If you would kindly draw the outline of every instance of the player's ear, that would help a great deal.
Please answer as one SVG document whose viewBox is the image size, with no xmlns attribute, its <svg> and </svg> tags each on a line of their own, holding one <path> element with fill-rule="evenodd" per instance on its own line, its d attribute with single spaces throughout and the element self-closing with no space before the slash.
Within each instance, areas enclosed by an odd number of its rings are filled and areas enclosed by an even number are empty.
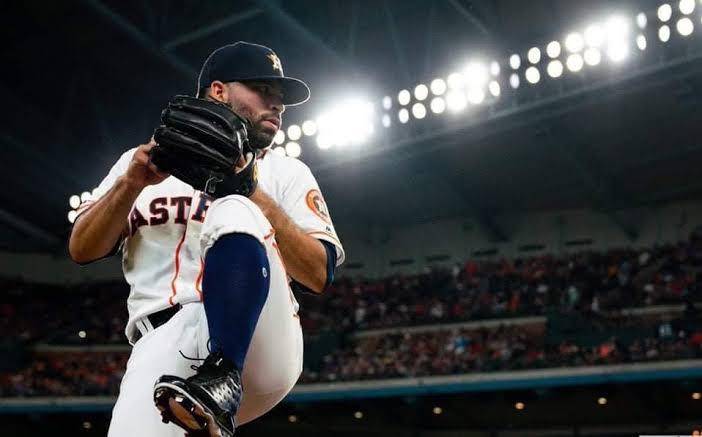
<svg viewBox="0 0 702 437">
<path fill-rule="evenodd" d="M 229 98 L 229 90 L 228 86 L 224 83 L 220 81 L 213 81 L 210 86 L 208 93 L 209 97 L 220 102 L 227 102 Z"/>
</svg>

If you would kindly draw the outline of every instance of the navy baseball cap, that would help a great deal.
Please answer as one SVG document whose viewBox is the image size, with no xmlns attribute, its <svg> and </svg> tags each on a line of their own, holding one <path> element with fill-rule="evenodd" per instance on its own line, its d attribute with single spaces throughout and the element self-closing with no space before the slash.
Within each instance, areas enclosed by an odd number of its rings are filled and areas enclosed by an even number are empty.
<svg viewBox="0 0 702 437">
<path fill-rule="evenodd" d="M 308 87 L 302 80 L 284 76 L 281 61 L 272 49 L 261 45 L 241 41 L 218 48 L 212 52 L 205 61 L 198 78 L 197 96 L 215 80 L 226 82 L 264 81 L 277 82 L 281 85 L 283 104 L 289 106 L 301 104 L 308 100 L 310 96 L 310 91 Z"/>
</svg>

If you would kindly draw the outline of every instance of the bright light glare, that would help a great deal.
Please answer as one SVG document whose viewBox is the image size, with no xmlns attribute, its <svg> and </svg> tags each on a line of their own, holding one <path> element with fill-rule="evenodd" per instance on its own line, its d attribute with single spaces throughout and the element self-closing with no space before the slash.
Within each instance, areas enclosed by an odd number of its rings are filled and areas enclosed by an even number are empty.
<svg viewBox="0 0 702 437">
<path fill-rule="evenodd" d="M 374 110 L 373 106 L 369 101 L 362 99 L 349 99 L 334 107 L 317 118 L 317 123 L 319 135 L 324 138 L 323 143 L 329 143 L 333 146 L 345 146 L 351 144 L 359 144 L 367 140 L 373 132 L 373 116 Z"/>
<path fill-rule="evenodd" d="M 557 78 L 561 76 L 563 71 L 563 64 L 558 60 L 553 60 L 548 64 L 547 68 L 547 72 L 549 76 L 553 78 Z"/>
<path fill-rule="evenodd" d="M 389 110 L 392 106 L 392 98 L 389 96 L 385 96 L 383 99 L 382 104 L 384 109 Z"/>
<path fill-rule="evenodd" d="M 73 210 L 72 210 L 70 211 L 69 211 L 67 216 L 68 220 L 70 223 L 74 223 L 77 217 L 77 211 Z"/>
<path fill-rule="evenodd" d="M 284 143 L 285 139 L 285 134 L 282 130 L 278 130 L 274 137 L 274 140 L 273 140 L 276 145 L 281 145 Z"/>
<path fill-rule="evenodd" d="M 319 134 L 316 139 L 318 147 L 323 150 L 328 149 L 333 145 L 331 136 L 326 134 Z"/>
<path fill-rule="evenodd" d="M 423 119 L 426 115 L 426 108 L 424 104 L 420 103 L 415 103 L 412 107 L 412 114 L 415 118 L 419 119 Z"/>
<path fill-rule="evenodd" d="M 402 108 L 398 113 L 398 117 L 399 121 L 403 124 L 407 123 L 409 119 L 409 113 L 407 109 L 406 108 Z"/>
<path fill-rule="evenodd" d="M 471 88 L 484 87 L 488 81 L 489 77 L 487 69 L 482 63 L 474 62 L 470 62 L 465 70 L 465 76 L 468 87 Z"/>
<path fill-rule="evenodd" d="M 557 41 L 551 41 L 547 46 L 546 50 L 549 57 L 554 58 L 556 58 L 560 56 L 561 52 L 561 44 Z"/>
<path fill-rule="evenodd" d="M 637 24 L 640 29 L 644 29 L 647 25 L 647 17 L 645 13 L 641 12 L 637 15 L 636 20 Z"/>
<path fill-rule="evenodd" d="M 301 153 L 301 149 L 300 145 L 296 142 L 289 142 L 285 147 L 286 154 L 291 157 L 293 158 L 297 158 L 299 157 Z"/>
<path fill-rule="evenodd" d="M 671 19 L 672 13 L 672 8 L 669 3 L 665 3 L 661 5 L 660 5 L 657 11 L 657 15 L 660 21 L 665 22 L 666 22 Z"/>
<path fill-rule="evenodd" d="M 429 91 L 428 87 L 424 84 L 420 84 L 415 87 L 414 92 L 415 98 L 420 101 L 422 101 L 426 99 L 428 95 Z"/>
<path fill-rule="evenodd" d="M 540 73 L 539 71 L 536 67 L 532 66 L 528 68 L 527 69 L 525 73 L 526 78 L 529 83 L 534 84 L 538 83 L 540 80 Z"/>
<path fill-rule="evenodd" d="M 467 106 L 467 102 L 465 93 L 458 91 L 452 91 L 447 94 L 447 108 L 453 112 L 457 112 L 463 110 Z"/>
<path fill-rule="evenodd" d="M 594 66 L 598 65 L 601 61 L 601 53 L 599 49 L 593 47 L 587 48 L 584 53 L 584 59 L 586 64 L 590 66 Z"/>
<path fill-rule="evenodd" d="M 79 207 L 81 202 L 80 197 L 77 195 L 71 195 L 69 199 L 69 205 L 74 209 Z"/>
<path fill-rule="evenodd" d="M 629 23 L 627 19 L 621 16 L 613 16 L 607 21 L 606 26 L 607 39 L 609 43 L 620 40 L 626 39 L 629 31 Z"/>
<path fill-rule="evenodd" d="M 637 40 L 636 40 L 638 48 L 643 51 L 644 50 L 647 48 L 647 42 L 646 38 L 643 34 L 639 34 L 637 37 Z"/>
<path fill-rule="evenodd" d="M 448 85 L 449 88 L 454 89 L 462 89 L 465 85 L 465 77 L 462 73 L 454 72 L 449 75 L 447 79 Z"/>
<path fill-rule="evenodd" d="M 485 93 L 482 88 L 470 88 L 467 94 L 467 98 L 470 103 L 476 105 L 480 104 L 484 101 L 485 97 Z"/>
<path fill-rule="evenodd" d="M 405 89 L 402 89 L 398 94 L 398 102 L 402 105 L 407 105 L 411 99 L 411 95 L 409 91 Z"/>
<path fill-rule="evenodd" d="M 513 89 L 517 89 L 520 85 L 520 79 L 518 74 L 514 73 L 512 74 L 511 75 L 509 80 L 510 84 L 510 85 Z"/>
<path fill-rule="evenodd" d="M 499 97 L 501 93 L 501 89 L 500 84 L 496 81 L 491 81 L 488 86 L 490 94 L 494 97 Z"/>
<path fill-rule="evenodd" d="M 447 87 L 446 82 L 442 79 L 441 78 L 437 78 L 432 81 L 430 85 L 430 88 L 433 94 L 438 96 L 439 95 L 443 95 L 446 91 Z"/>
<path fill-rule="evenodd" d="M 528 52 L 527 56 L 529 61 L 533 64 L 537 64 L 540 61 L 541 57 L 541 52 L 539 48 L 537 47 L 532 47 Z"/>
<path fill-rule="evenodd" d="M 610 59 L 615 62 L 620 62 L 627 58 L 629 52 L 629 48 L 626 42 L 619 42 L 617 43 L 613 43 L 609 45 L 607 50 L 607 54 Z"/>
<path fill-rule="evenodd" d="M 593 24 L 588 27 L 585 32 L 585 40 L 586 44 L 590 47 L 600 47 L 604 40 L 605 35 L 603 30 L 601 26 L 597 24 Z"/>
<path fill-rule="evenodd" d="M 86 191 L 84 192 L 82 192 L 80 196 L 80 200 L 83 202 L 89 201 L 91 198 L 91 193 Z"/>
<path fill-rule="evenodd" d="M 280 156 L 286 156 L 286 152 L 284 147 L 275 147 L 272 151 Z"/>
<path fill-rule="evenodd" d="M 567 59 L 566 64 L 569 70 L 573 72 L 577 72 L 581 70 L 583 68 L 583 64 L 584 64 L 582 56 L 579 54 L 570 54 Z"/>
<path fill-rule="evenodd" d="M 679 9 L 684 15 L 688 15 L 690 14 L 694 11 L 695 7 L 695 0 L 680 0 L 679 5 Z"/>
<path fill-rule="evenodd" d="M 660 27 L 658 33 L 659 40 L 665 43 L 666 42 L 670 39 L 670 30 L 669 26 L 665 25 L 664 25 Z"/>
<path fill-rule="evenodd" d="M 687 17 L 684 17 L 677 21 L 676 26 L 678 33 L 683 36 L 689 36 L 694 30 L 694 25 L 691 19 Z"/>
<path fill-rule="evenodd" d="M 312 136 L 316 134 L 317 132 L 317 127 L 316 123 L 312 120 L 306 120 L 302 125 L 302 129 L 303 133 L 307 136 Z"/>
<path fill-rule="evenodd" d="M 514 54 L 510 56 L 509 61 L 511 68 L 515 70 L 519 69 L 521 65 L 521 59 L 519 55 L 518 54 Z"/>
<path fill-rule="evenodd" d="M 301 127 L 295 124 L 294 124 L 289 126 L 287 131 L 288 135 L 288 138 L 293 141 L 297 141 L 301 137 L 302 133 Z"/>
<path fill-rule="evenodd" d="M 391 123 L 391 118 L 388 114 L 384 114 L 382 117 L 382 125 L 387 128 L 390 127 Z"/>
<path fill-rule="evenodd" d="M 583 50 L 584 46 L 584 41 L 583 36 L 579 33 L 575 32 L 570 34 L 566 37 L 565 44 L 567 50 L 572 53 L 577 53 Z"/>
<path fill-rule="evenodd" d="M 497 76 L 499 75 L 501 70 L 500 65 L 497 61 L 492 61 L 490 65 L 490 72 L 493 76 Z"/>
<path fill-rule="evenodd" d="M 436 97 L 432 99 L 430 106 L 432 112 L 436 114 L 439 114 L 444 112 L 446 108 L 446 103 L 443 97 Z"/>
</svg>

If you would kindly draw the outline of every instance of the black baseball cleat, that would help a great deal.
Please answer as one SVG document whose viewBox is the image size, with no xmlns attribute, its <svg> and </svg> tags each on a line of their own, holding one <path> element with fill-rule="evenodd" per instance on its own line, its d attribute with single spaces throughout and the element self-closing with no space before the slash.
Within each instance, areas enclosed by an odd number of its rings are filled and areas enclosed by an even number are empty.
<svg viewBox="0 0 702 437">
<path fill-rule="evenodd" d="M 241 374 L 231 361 L 218 352 L 209 354 L 201 366 L 194 366 L 196 374 L 186 379 L 177 376 L 165 375 L 159 378 L 154 387 L 154 402 L 160 412 L 164 423 L 172 422 L 187 431 L 187 435 L 193 437 L 230 437 L 234 435 L 235 425 L 234 419 L 239 407 L 242 395 Z"/>
</svg>

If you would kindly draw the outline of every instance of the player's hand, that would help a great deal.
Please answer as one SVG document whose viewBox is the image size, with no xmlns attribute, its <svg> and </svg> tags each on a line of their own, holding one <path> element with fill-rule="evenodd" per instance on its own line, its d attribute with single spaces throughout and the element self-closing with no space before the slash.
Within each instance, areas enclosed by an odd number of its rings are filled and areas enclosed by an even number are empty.
<svg viewBox="0 0 702 437">
<path fill-rule="evenodd" d="M 159 183 L 166 179 L 169 175 L 160 171 L 154 164 L 150 162 L 150 151 L 156 144 L 153 138 L 148 143 L 140 145 L 135 152 L 130 163 L 127 171 L 125 175 L 126 180 L 132 185 L 138 189 L 142 189 L 150 185 L 154 185 Z"/>
</svg>

